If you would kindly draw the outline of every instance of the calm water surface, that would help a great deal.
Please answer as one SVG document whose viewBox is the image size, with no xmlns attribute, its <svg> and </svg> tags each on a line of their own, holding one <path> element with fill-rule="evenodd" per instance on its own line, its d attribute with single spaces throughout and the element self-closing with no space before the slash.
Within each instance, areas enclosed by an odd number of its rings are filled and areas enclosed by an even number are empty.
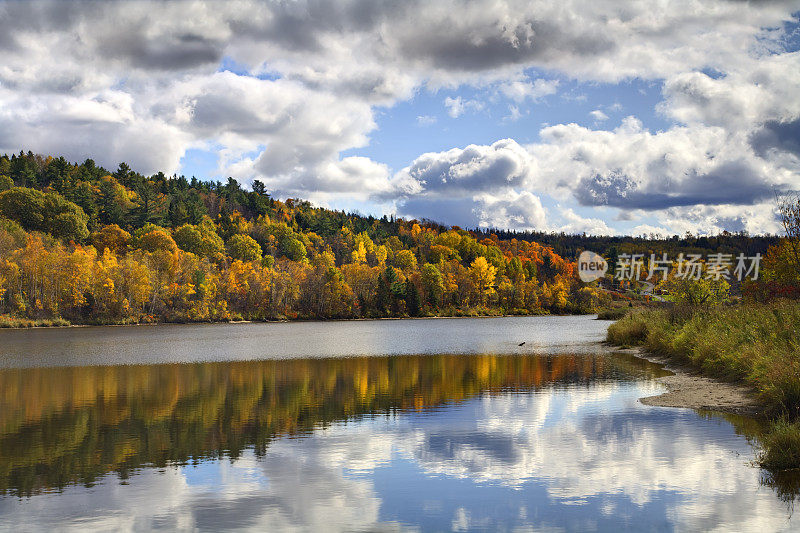
<svg viewBox="0 0 800 533">
<path fill-rule="evenodd" d="M 754 422 L 693 411 L 642 406 L 636 399 L 663 390 L 654 379 L 664 373 L 656 365 L 599 346 L 608 323 L 584 317 L 521 318 L 135 327 L 0 332 L 0 530 L 216 530 L 234 528 L 261 530 L 535 530 L 791 530 L 800 526 L 776 491 L 762 484 L 746 435 Z"/>
<path fill-rule="evenodd" d="M 596 351 L 595 341 L 604 339 L 608 323 L 589 319 L 583 315 L 562 317 L 516 317 L 494 318 L 310 322 L 106 327 L 0 331 L 0 366 L 8 367 L 139 364 L 175 362 L 192 362 L 391 355 L 515 353 L 560 353 L 572 351 Z"/>
</svg>

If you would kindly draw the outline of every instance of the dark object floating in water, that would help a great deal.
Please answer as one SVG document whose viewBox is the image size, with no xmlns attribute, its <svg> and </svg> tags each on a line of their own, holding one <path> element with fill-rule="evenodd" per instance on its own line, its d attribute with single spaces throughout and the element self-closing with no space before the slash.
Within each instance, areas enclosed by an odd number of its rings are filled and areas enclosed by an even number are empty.
<svg viewBox="0 0 800 533">
<path fill-rule="evenodd" d="M 517 345 L 519 346 L 523 346 L 525 343 L 525 341 L 524 341 L 519 344 Z"/>
</svg>

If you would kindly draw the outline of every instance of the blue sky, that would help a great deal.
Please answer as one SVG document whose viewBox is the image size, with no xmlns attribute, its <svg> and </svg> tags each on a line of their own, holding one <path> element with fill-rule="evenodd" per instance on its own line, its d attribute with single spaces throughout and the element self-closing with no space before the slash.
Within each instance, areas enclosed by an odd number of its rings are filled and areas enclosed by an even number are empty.
<svg viewBox="0 0 800 533">
<path fill-rule="evenodd" d="M 112 169 L 123 160 L 142 173 L 168 172 L 224 181 L 229 175 L 246 185 L 259 178 L 277 198 L 298 197 L 332 208 L 430 219 L 456 225 L 602 234 L 777 232 L 773 192 L 800 188 L 800 33 L 795 3 L 780 1 L 759 3 L 677 0 L 656 4 L 610 1 L 586 2 L 458 1 L 299 0 L 291 3 L 143 2 L 13 2 L 0 0 L 0 17 L 9 29 L 0 40 L 4 63 L 0 70 L 0 152 L 28 150 L 82 160 L 89 157 Z"/>
<path fill-rule="evenodd" d="M 581 83 L 556 77 L 548 78 L 559 81 L 558 93 L 533 101 L 518 102 L 502 96 L 487 96 L 483 90 L 465 87 L 456 90 L 418 91 L 412 99 L 378 111 L 376 131 L 372 134 L 369 146 L 348 150 L 341 155 L 361 155 L 385 162 L 397 171 L 405 166 L 421 153 L 446 150 L 471 144 L 490 144 L 498 139 L 512 138 L 523 145 L 539 141 L 539 131 L 543 126 L 564 123 L 576 123 L 584 127 L 604 129 L 617 126 L 625 116 L 634 115 L 641 119 L 646 127 L 653 131 L 669 128 L 671 122 L 655 113 L 655 106 L 661 99 L 660 84 L 638 80 L 626 80 L 618 84 Z M 444 102 L 447 97 L 479 102 L 485 107 L 480 110 L 469 110 L 457 117 L 450 116 Z M 589 114 L 601 109 L 609 118 L 599 122 Z M 516 108 L 521 116 L 517 119 L 511 118 L 511 107 Z M 435 122 L 429 123 L 419 117 L 432 118 Z M 533 72 L 527 75 L 534 79 L 541 79 Z"/>
</svg>

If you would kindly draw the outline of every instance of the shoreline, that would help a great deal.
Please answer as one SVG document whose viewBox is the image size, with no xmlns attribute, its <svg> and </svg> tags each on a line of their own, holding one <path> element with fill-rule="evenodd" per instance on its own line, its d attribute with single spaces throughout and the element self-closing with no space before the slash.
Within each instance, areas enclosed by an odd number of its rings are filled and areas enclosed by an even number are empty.
<svg viewBox="0 0 800 533">
<path fill-rule="evenodd" d="M 629 353 L 653 363 L 658 364 L 673 374 L 655 379 L 667 387 L 667 391 L 661 394 L 639 398 L 639 402 L 645 405 L 660 407 L 683 408 L 714 411 L 758 418 L 764 418 L 764 404 L 757 398 L 755 389 L 743 384 L 728 382 L 705 376 L 690 366 L 677 364 L 668 357 L 656 355 L 638 347 L 634 348 L 617 349 L 618 352 Z"/>
<path fill-rule="evenodd" d="M 251 324 L 267 324 L 305 322 L 338 322 L 371 321 L 418 320 L 449 319 L 478 319 L 501 318 L 528 317 L 584 316 L 592 316 L 598 313 L 582 314 L 564 314 L 543 313 L 539 314 L 526 314 L 484 315 L 469 316 L 461 315 L 446 315 L 411 317 L 379 317 L 369 318 L 365 317 L 347 318 L 302 318 L 258 320 L 228 320 L 206 321 L 163 321 L 101 324 L 83 323 L 72 323 L 64 325 L 39 325 L 4 327 L 0 327 L 0 331 L 9 330 L 63 329 L 70 328 L 105 327 L 126 327 L 172 325 L 188 325 Z"/>
</svg>

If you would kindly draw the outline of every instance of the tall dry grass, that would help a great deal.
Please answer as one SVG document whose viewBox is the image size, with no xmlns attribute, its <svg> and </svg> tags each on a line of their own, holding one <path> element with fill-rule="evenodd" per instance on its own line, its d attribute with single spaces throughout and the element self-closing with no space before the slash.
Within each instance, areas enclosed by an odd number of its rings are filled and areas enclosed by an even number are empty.
<svg viewBox="0 0 800 533">
<path fill-rule="evenodd" d="M 757 390 L 766 408 L 766 414 L 774 419 L 772 426 L 761 439 L 764 450 L 761 459 L 763 466 L 771 468 L 800 468 L 800 302 L 787 300 L 766 304 L 748 304 L 702 308 L 677 307 L 669 309 L 641 310 L 630 313 L 609 327 L 607 340 L 615 345 L 628 346 L 639 345 L 654 353 L 662 354 L 697 368 L 707 375 L 745 383 Z"/>
</svg>

